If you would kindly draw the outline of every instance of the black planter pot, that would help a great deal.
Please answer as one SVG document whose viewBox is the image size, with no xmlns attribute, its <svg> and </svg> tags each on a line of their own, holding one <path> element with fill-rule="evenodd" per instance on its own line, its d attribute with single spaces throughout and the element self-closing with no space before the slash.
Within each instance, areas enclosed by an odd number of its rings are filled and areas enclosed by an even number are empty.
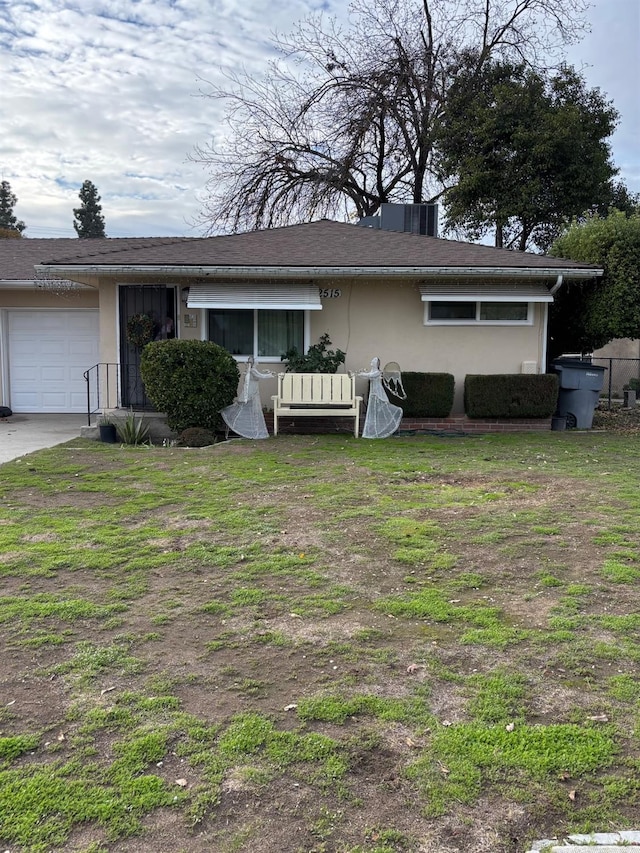
<svg viewBox="0 0 640 853">
<path fill-rule="evenodd" d="M 117 435 L 116 426 L 113 424 L 100 424 L 99 429 L 100 441 L 107 443 L 117 443 Z"/>
</svg>

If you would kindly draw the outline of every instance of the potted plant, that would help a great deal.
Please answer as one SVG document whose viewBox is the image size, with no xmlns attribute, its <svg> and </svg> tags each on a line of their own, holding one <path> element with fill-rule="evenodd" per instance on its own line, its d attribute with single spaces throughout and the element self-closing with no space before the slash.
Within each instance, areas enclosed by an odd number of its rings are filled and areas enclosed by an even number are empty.
<svg viewBox="0 0 640 853">
<path fill-rule="evenodd" d="M 99 435 L 102 442 L 109 443 L 117 443 L 117 433 L 116 426 L 110 417 L 103 415 L 98 422 Z"/>
</svg>

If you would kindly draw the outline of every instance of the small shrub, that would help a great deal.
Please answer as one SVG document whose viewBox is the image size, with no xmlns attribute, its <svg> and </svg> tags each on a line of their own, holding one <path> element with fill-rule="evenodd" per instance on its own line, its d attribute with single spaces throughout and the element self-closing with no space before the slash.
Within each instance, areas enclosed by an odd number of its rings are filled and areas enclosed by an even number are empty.
<svg viewBox="0 0 640 853">
<path fill-rule="evenodd" d="M 210 446 L 216 442 L 216 437 L 214 433 L 207 429 L 199 427 L 192 427 L 182 431 L 178 437 L 178 446 L 193 447 L 193 448 Z"/>
<path fill-rule="evenodd" d="M 232 355 L 225 349 L 211 342 L 190 340 L 170 339 L 150 342 L 142 351 L 140 369 L 146 392 L 156 408 L 166 414 L 169 427 L 179 433 L 191 427 L 201 427 L 214 431 L 223 425 L 219 411 L 231 403 L 236 393 L 239 377 L 238 367 Z"/>
<path fill-rule="evenodd" d="M 149 424 L 141 417 L 136 415 L 131 411 L 124 419 L 120 419 L 116 426 L 119 437 L 124 444 L 131 445 L 138 445 L 146 443 L 149 437 Z"/>
<path fill-rule="evenodd" d="M 452 374 L 442 373 L 402 372 L 402 379 L 407 397 L 398 403 L 402 408 L 405 417 L 448 417 L 453 406 L 454 392 L 454 378 Z"/>
<path fill-rule="evenodd" d="M 345 362 L 346 353 L 339 349 L 335 350 L 328 349 L 331 343 L 328 333 L 324 333 L 319 339 L 318 343 L 310 346 L 306 355 L 300 353 L 294 346 L 281 356 L 281 361 L 288 361 L 286 372 L 307 373 L 336 373 L 339 366 Z"/>
<path fill-rule="evenodd" d="M 495 374 L 491 375 L 467 375 L 465 379 L 464 394 L 464 409 L 469 418 L 542 418 L 551 417 L 556 409 L 558 394 L 558 377 L 554 374 L 531 375 L 525 374 Z"/>
</svg>

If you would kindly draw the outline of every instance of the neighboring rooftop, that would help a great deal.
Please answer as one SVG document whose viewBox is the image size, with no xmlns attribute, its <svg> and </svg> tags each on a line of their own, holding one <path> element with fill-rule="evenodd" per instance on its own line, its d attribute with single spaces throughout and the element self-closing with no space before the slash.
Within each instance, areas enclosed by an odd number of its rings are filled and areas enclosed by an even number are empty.
<svg viewBox="0 0 640 853">
<path fill-rule="evenodd" d="M 54 263 L 60 259 L 70 257 L 82 258 L 100 251 L 116 250 L 149 242 L 149 238 L 93 238 L 89 239 L 69 238 L 0 238 L 0 281 L 27 281 L 36 279 L 34 266 L 43 262 Z M 163 240 L 181 238 L 151 238 L 156 246 Z"/>
</svg>

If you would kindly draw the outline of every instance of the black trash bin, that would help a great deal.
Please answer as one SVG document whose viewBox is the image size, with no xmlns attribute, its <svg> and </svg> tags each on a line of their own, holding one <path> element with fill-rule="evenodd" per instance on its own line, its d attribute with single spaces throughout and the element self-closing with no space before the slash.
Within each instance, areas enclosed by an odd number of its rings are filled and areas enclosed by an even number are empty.
<svg viewBox="0 0 640 853">
<path fill-rule="evenodd" d="M 551 363 L 551 370 L 559 375 L 559 391 L 557 411 L 557 415 L 566 418 L 567 426 L 571 428 L 588 429 L 592 428 L 593 416 L 603 386 L 605 367 L 594 365 L 589 362 L 576 359 L 557 359 Z"/>
</svg>

